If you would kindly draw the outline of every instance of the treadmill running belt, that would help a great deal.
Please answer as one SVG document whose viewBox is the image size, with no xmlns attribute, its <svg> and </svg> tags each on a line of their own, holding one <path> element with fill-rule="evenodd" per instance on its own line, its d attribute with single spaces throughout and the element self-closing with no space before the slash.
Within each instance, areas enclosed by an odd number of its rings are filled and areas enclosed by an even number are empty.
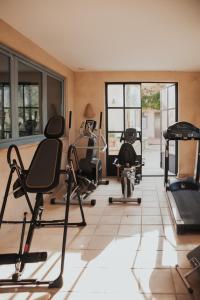
<svg viewBox="0 0 200 300">
<path fill-rule="evenodd" d="M 199 191 L 191 190 L 179 190 L 172 192 L 172 193 L 174 197 L 179 213 L 183 220 L 185 224 L 199 224 L 200 226 L 200 193 Z"/>
</svg>

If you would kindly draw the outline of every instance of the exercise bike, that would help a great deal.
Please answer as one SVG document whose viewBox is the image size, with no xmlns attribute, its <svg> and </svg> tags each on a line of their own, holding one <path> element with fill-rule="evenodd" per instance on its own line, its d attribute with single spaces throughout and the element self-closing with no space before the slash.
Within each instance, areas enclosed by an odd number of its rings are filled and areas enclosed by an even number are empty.
<svg viewBox="0 0 200 300">
<path fill-rule="evenodd" d="M 132 145 L 133 145 L 136 140 L 141 140 L 141 134 L 135 128 L 129 128 L 121 135 L 120 142 L 124 141 L 119 151 L 118 158 L 116 158 L 113 164 L 116 166 L 118 175 L 120 178 L 123 197 L 117 198 L 109 197 L 109 203 L 111 204 L 114 202 L 124 202 L 122 203 L 131 202 L 137 202 L 139 205 L 141 202 L 141 197 L 133 198 L 133 193 L 135 184 L 139 184 L 142 177 L 142 166 L 144 165 L 142 162 L 141 156 L 137 155 Z"/>
</svg>

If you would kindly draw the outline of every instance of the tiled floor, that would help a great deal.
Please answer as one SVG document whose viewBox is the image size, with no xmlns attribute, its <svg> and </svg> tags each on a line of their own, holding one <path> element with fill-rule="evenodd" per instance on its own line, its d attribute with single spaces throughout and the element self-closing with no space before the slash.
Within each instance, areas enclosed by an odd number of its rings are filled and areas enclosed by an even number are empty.
<svg viewBox="0 0 200 300">
<path fill-rule="evenodd" d="M 192 276 L 191 283 L 195 289 L 194 296 L 189 295 L 174 267 L 178 262 L 183 272 L 188 270 L 190 266 L 186 258 L 186 253 L 200 243 L 200 235 L 191 235 L 177 236 L 174 231 L 169 214 L 168 207 L 163 186 L 163 180 L 159 178 L 144 178 L 140 185 L 136 188 L 135 194 L 142 197 L 142 204 L 139 206 L 135 204 L 118 204 L 108 205 L 108 196 L 120 196 L 121 190 L 118 181 L 111 180 L 109 186 L 99 186 L 91 198 L 97 198 L 97 205 L 93 207 L 84 207 L 87 224 L 85 228 L 69 228 L 64 275 L 64 285 L 59 291 L 40 288 L 35 290 L 26 288 L 20 291 L 14 288 L 6 289 L 0 288 L 0 300 L 6 299 L 13 300 L 35 299 L 40 300 L 44 299 L 69 300 L 112 300 L 127 300 L 131 299 L 138 300 L 177 300 L 200 299 L 199 276 Z M 44 229 L 36 230 L 34 237 L 32 250 L 48 250 L 49 258 L 45 264 L 33 264 L 26 267 L 24 275 L 42 278 L 55 278 L 59 269 L 60 245 L 63 230 L 58 228 L 52 229 Z M 7 251 L 12 252 L 19 242 L 16 237 L 20 228 L 10 228 L 9 234 L 0 231 L 0 253 Z M 63 213 L 64 206 L 47 206 L 45 211 L 46 215 L 56 218 Z M 70 220 L 79 221 L 79 210 L 76 206 L 72 206 L 70 212 Z M 0 277 L 7 276 L 14 270 L 9 266 L 0 266 Z"/>
</svg>

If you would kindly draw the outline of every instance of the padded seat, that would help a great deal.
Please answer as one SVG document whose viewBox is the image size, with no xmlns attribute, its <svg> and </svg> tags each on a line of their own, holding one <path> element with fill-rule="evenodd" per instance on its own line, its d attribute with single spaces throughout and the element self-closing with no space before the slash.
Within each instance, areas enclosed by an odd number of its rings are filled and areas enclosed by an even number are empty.
<svg viewBox="0 0 200 300">
<path fill-rule="evenodd" d="M 136 165 L 137 155 L 133 147 L 130 143 L 123 143 L 121 147 L 118 156 L 118 163 L 122 166 L 128 166 L 130 167 Z"/>
</svg>

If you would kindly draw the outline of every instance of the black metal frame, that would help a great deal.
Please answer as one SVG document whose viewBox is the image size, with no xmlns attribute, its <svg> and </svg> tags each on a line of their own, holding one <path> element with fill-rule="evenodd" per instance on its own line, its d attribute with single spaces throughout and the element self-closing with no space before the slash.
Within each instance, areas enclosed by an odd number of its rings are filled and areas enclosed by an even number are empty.
<svg viewBox="0 0 200 300">
<path fill-rule="evenodd" d="M 183 234 L 183 233 L 192 231 L 193 232 L 198 231 L 199 233 L 200 227 L 200 222 L 197 224 L 191 222 L 189 223 L 184 222 L 184 221 L 180 214 L 173 195 L 171 190 L 170 189 L 170 183 L 168 178 L 169 164 L 169 139 L 166 140 L 165 151 L 165 158 L 164 179 L 164 184 L 166 188 L 167 199 L 168 199 L 170 210 L 171 216 L 176 229 L 177 234 Z M 198 141 L 198 147 L 197 164 L 197 168 L 195 176 L 196 184 L 197 182 L 196 186 L 189 181 L 188 184 L 188 189 L 193 190 L 197 190 L 197 186 L 199 182 L 200 170 L 199 165 L 200 167 L 200 140 L 196 138 L 189 138 L 186 140 L 194 140 Z M 185 140 L 187 139 L 176 138 L 178 139 L 173 139 L 171 140 L 176 140 L 177 144 L 179 140 Z"/>
<path fill-rule="evenodd" d="M 67 236 L 67 230 L 68 226 L 84 226 L 86 225 L 81 198 L 79 192 L 79 187 L 74 185 L 75 176 L 73 168 L 70 161 L 66 170 L 62 170 L 59 172 L 67 174 L 67 193 L 65 205 L 65 214 L 64 219 L 56 220 L 42 220 L 43 204 L 43 193 L 36 193 L 36 198 L 34 206 L 32 206 L 23 181 L 23 176 L 25 176 L 25 172 L 22 160 L 18 149 L 16 145 L 11 145 L 8 151 L 7 159 L 10 167 L 10 171 L 0 214 L 0 229 L 2 224 L 22 224 L 22 230 L 21 234 L 19 252 L 10 254 L 0 254 L 0 265 L 5 264 L 16 264 L 16 272 L 13 274 L 12 279 L 0 279 L 0 286 L 7 286 L 42 285 L 48 285 L 49 288 L 61 288 L 63 283 L 62 277 L 64 266 Z M 30 252 L 29 253 L 35 228 L 44 228 L 45 226 L 50 227 L 63 227 L 63 232 L 62 249 L 60 271 L 59 275 L 55 280 L 51 281 L 32 279 L 20 279 L 26 263 L 32 263 L 40 261 L 45 261 L 47 256 L 46 252 Z M 26 212 L 23 221 L 2 220 L 3 218 L 14 173 L 16 173 L 30 210 L 31 214 L 31 221 L 26 221 Z M 78 199 L 82 220 L 81 222 L 73 223 L 68 222 L 70 201 L 74 193 L 76 193 Z M 24 246 L 23 245 L 26 224 L 29 224 L 29 228 Z M 11 162 L 11 153 L 14 148 L 18 162 L 14 158 Z"/>
<path fill-rule="evenodd" d="M 142 106 L 136 107 L 129 106 L 125 106 L 125 86 L 128 85 L 140 85 L 140 90 L 141 88 L 141 82 L 106 82 L 105 85 L 105 90 L 106 108 L 106 139 L 107 145 L 109 145 L 108 140 L 108 134 L 111 133 L 121 133 L 119 134 L 125 133 L 126 125 L 125 121 L 126 123 L 125 117 L 126 109 L 133 110 L 140 110 L 140 118 L 141 138 L 142 141 Z M 108 110 L 110 109 L 119 109 L 123 110 L 123 129 L 125 130 L 119 131 L 108 131 Z M 110 85 L 122 85 L 123 87 L 123 106 L 121 107 L 109 107 L 108 104 L 108 86 Z M 106 169 L 108 169 L 108 162 L 109 150 L 109 146 L 107 146 L 106 153 Z M 139 156 L 140 154 L 142 158 L 142 143 L 141 146 L 141 150 Z"/>
</svg>

